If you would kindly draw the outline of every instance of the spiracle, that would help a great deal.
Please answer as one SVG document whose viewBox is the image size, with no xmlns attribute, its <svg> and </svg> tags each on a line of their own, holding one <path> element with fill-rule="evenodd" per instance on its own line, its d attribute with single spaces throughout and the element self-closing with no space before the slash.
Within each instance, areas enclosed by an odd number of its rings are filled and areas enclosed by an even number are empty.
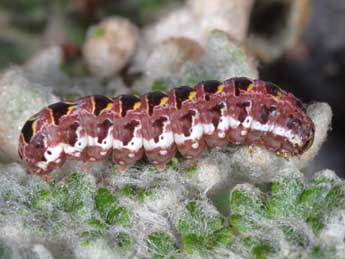
<svg viewBox="0 0 345 259">
<path fill-rule="evenodd" d="M 122 95 L 112 98 L 99 95 L 87 96 L 72 102 L 58 102 L 42 109 L 25 123 L 20 134 L 18 153 L 31 173 L 43 175 L 62 165 L 68 157 L 85 161 L 99 161 L 112 154 L 112 161 L 124 172 L 145 155 L 148 161 L 153 164 L 160 170 L 164 170 L 167 163 L 177 151 L 186 159 L 194 161 L 198 159 L 205 148 L 223 146 L 229 143 L 261 146 L 284 157 L 300 155 L 312 145 L 314 137 L 314 124 L 307 114 L 300 100 L 269 82 L 239 77 L 226 80 L 223 82 L 212 80 L 201 82 L 194 87 L 183 86 L 175 88 L 166 93 L 158 91 L 145 94 L 140 97 L 132 95 Z"/>
</svg>

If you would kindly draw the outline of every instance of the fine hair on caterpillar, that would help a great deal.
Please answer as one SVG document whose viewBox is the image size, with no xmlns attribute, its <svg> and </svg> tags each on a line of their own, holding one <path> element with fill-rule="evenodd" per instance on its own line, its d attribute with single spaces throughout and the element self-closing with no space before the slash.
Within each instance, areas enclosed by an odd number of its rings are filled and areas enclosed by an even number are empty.
<svg viewBox="0 0 345 259">
<path fill-rule="evenodd" d="M 188 160 L 198 160 L 204 149 L 232 144 L 258 145 L 285 157 L 300 155 L 312 145 L 314 137 L 314 124 L 307 114 L 300 100 L 272 83 L 259 80 L 252 80 L 242 77 L 228 79 L 222 82 L 214 80 L 204 81 L 193 87 L 183 86 L 175 88 L 166 93 L 158 91 L 145 94 L 139 97 L 132 95 L 123 95 L 112 98 L 99 95 L 87 96 L 71 102 L 59 102 L 44 108 L 26 121 L 20 134 L 18 152 L 30 172 L 40 175 L 47 174 L 64 163 L 68 157 L 85 161 L 99 161 L 111 155 L 113 161 L 123 172 L 145 155 L 150 163 L 154 164 L 158 170 L 164 170 L 165 166 L 177 151 Z"/>
</svg>

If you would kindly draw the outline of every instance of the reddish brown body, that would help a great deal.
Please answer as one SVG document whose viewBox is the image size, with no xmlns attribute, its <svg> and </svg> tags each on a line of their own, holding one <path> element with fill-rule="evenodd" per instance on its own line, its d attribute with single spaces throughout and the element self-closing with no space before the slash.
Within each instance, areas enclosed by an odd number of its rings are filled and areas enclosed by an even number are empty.
<svg viewBox="0 0 345 259">
<path fill-rule="evenodd" d="M 287 156 L 301 154 L 312 144 L 314 136 L 314 124 L 307 115 L 301 102 L 291 94 L 284 91 L 272 83 L 244 78 L 233 78 L 223 82 L 215 81 L 203 81 L 193 88 L 185 86 L 172 89 L 169 93 L 151 92 L 140 97 L 124 95 L 113 98 L 98 95 L 81 98 L 72 103 L 61 102 L 48 106 L 30 118 L 23 127 L 19 142 L 19 154 L 28 166 L 29 171 L 40 175 L 48 173 L 55 168 L 62 165 L 67 157 L 89 161 L 99 161 L 112 154 L 113 161 L 123 171 L 140 159 L 145 154 L 148 160 L 161 170 L 177 151 L 190 160 L 196 160 L 206 147 L 224 146 L 229 143 L 236 144 L 258 145 L 263 146 L 279 155 Z"/>
</svg>

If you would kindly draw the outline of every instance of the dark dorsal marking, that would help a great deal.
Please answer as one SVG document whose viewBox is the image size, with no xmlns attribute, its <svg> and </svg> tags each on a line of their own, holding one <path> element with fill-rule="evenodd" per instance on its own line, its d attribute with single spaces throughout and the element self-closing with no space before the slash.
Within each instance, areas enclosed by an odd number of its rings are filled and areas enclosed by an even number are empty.
<svg viewBox="0 0 345 259">
<path fill-rule="evenodd" d="M 277 96 L 280 92 L 281 94 L 281 89 L 276 85 L 270 82 L 266 82 L 265 85 L 265 86 L 267 93 L 274 95 L 272 96 Z"/>
<path fill-rule="evenodd" d="M 167 97 L 167 95 L 162 92 L 158 91 L 154 91 L 156 92 L 151 92 L 147 94 L 147 99 L 149 107 L 149 115 L 152 115 L 154 107 L 158 105 L 160 105 L 162 98 Z"/>
<path fill-rule="evenodd" d="M 73 105 L 63 102 L 59 102 L 48 106 L 48 110 L 49 108 L 52 112 L 53 119 L 53 123 L 56 125 L 59 125 L 59 122 L 60 118 L 68 113 L 68 109 Z"/>
<path fill-rule="evenodd" d="M 208 80 L 203 82 L 203 86 L 205 97 L 204 97 L 206 101 L 208 101 L 210 100 L 210 96 L 208 95 L 216 93 L 218 89 L 218 86 L 221 85 L 221 82 L 216 80 Z"/>
<path fill-rule="evenodd" d="M 33 126 L 34 120 L 28 120 L 24 125 L 21 132 L 23 135 L 25 142 L 28 143 L 30 142 L 32 137 L 34 133 L 33 130 Z"/>
<path fill-rule="evenodd" d="M 123 138 L 122 140 L 124 145 L 127 145 L 132 139 L 134 135 L 134 131 L 136 127 L 140 124 L 137 120 L 133 120 L 124 126 L 124 133 Z"/>
<path fill-rule="evenodd" d="M 98 143 L 102 143 L 102 142 L 107 136 L 109 128 L 114 124 L 109 120 L 107 119 L 100 123 L 98 124 L 96 129 L 96 133 L 98 138 Z"/>
<path fill-rule="evenodd" d="M 105 96 L 99 95 L 94 95 L 93 98 L 93 102 L 94 100 L 95 107 L 94 112 L 93 110 L 94 115 L 98 116 L 101 112 L 103 110 L 111 103 L 112 103 L 112 100 Z"/>
<path fill-rule="evenodd" d="M 221 84 L 221 82 L 217 80 L 210 80 L 202 82 L 204 91 L 206 92 L 204 93 L 212 94 L 217 92 L 219 84 L 220 86 Z"/>
<path fill-rule="evenodd" d="M 166 123 L 167 119 L 166 117 L 160 117 L 160 118 L 154 121 L 152 125 L 154 134 L 153 133 L 154 138 L 154 142 L 157 143 L 159 140 L 160 135 L 163 133 L 163 129 L 164 123 L 165 121 Z"/>
<path fill-rule="evenodd" d="M 286 125 L 288 129 L 294 129 L 292 128 L 296 129 L 300 127 L 301 127 L 302 123 L 301 120 L 298 119 L 293 117 L 293 115 L 289 115 L 289 117 L 287 121 L 287 124 Z"/>
<path fill-rule="evenodd" d="M 183 115 L 181 119 L 182 125 L 182 131 L 185 136 L 188 137 L 191 135 L 191 132 L 193 120 L 193 116 L 197 115 L 196 114 L 196 112 L 192 110 L 189 110 L 184 116 Z"/>
<path fill-rule="evenodd" d="M 133 95 L 123 95 L 120 97 L 121 103 L 121 116 L 124 117 L 125 117 L 128 111 L 134 109 L 134 105 L 138 102 L 140 102 L 140 99 L 137 97 Z"/>
<path fill-rule="evenodd" d="M 182 105 L 182 102 L 189 99 L 190 92 L 195 90 L 193 88 L 186 86 L 182 86 L 174 89 L 175 97 L 176 99 L 176 103 L 177 109 L 181 109 Z"/>
<path fill-rule="evenodd" d="M 249 85 L 252 84 L 252 81 L 245 77 L 237 77 L 232 79 L 234 82 L 235 92 L 235 96 L 240 96 L 240 90 L 244 90 L 247 91 Z"/>
</svg>

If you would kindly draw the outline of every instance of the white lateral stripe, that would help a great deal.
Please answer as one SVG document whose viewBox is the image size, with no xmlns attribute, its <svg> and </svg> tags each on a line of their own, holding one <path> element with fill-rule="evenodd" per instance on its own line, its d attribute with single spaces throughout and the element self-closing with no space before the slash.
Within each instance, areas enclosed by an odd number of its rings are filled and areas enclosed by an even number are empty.
<svg viewBox="0 0 345 259">
<path fill-rule="evenodd" d="M 169 117 L 164 117 L 168 120 L 164 121 L 162 129 L 162 134 L 160 135 L 157 143 L 153 140 L 155 139 L 145 140 L 147 139 L 143 138 L 143 143 L 145 150 L 149 150 L 148 151 L 152 150 L 156 148 L 168 149 L 170 147 L 174 144 L 174 140 L 173 133 L 172 131 L 167 131 L 167 126 L 171 123 Z"/>
<path fill-rule="evenodd" d="M 232 118 L 234 117 L 229 116 L 230 123 L 230 127 L 234 129 L 238 127 L 241 123 L 239 120 Z"/>
<path fill-rule="evenodd" d="M 218 127 L 218 130 L 225 132 L 228 130 L 231 125 L 231 121 L 230 116 L 221 116 L 220 119 L 219 123 L 217 129 Z"/>
<path fill-rule="evenodd" d="M 214 125 L 211 123 L 207 123 L 209 124 L 202 124 L 203 132 L 203 134 L 208 135 L 212 135 L 214 133 L 215 129 Z"/>
<path fill-rule="evenodd" d="M 170 130 L 169 132 L 165 132 L 160 135 L 157 143 L 153 140 L 155 139 L 145 140 L 147 139 L 143 138 L 144 149 L 149 151 L 154 149 L 157 148 L 167 149 L 168 148 L 172 146 L 174 142 L 173 134 Z"/>
<path fill-rule="evenodd" d="M 248 128 L 247 129 L 251 128 L 252 120 L 253 122 L 253 117 L 249 116 L 247 116 L 242 124 L 244 128 Z"/>
<path fill-rule="evenodd" d="M 141 135 L 139 134 L 139 130 L 142 128 L 141 121 L 138 126 L 135 127 L 131 141 L 125 145 L 124 145 L 123 141 L 122 141 L 118 139 L 113 139 L 112 141 L 113 145 L 113 149 L 119 149 L 126 148 L 135 153 L 139 151 L 142 148 L 143 144 L 143 139 Z"/>
<path fill-rule="evenodd" d="M 79 157 L 80 157 L 81 152 L 85 149 L 88 144 L 88 136 L 86 135 L 81 136 L 82 127 L 78 127 L 76 131 L 77 136 L 77 140 L 74 145 L 75 146 L 72 146 L 66 143 L 63 144 L 64 150 L 65 153 L 72 156 Z"/>
<path fill-rule="evenodd" d="M 203 134 L 203 128 L 201 123 L 197 123 L 197 124 L 191 127 L 192 131 L 189 136 L 186 137 L 183 133 L 181 134 L 174 134 L 175 143 L 178 145 L 180 145 L 184 143 L 189 140 L 196 141 L 200 140 L 202 138 Z"/>
<path fill-rule="evenodd" d="M 271 132 L 275 135 L 287 138 L 291 143 L 296 144 L 299 146 L 303 145 L 302 144 L 302 141 L 300 137 L 298 135 L 294 134 L 293 134 L 291 130 L 287 130 L 284 128 L 280 126 L 272 124 L 262 124 L 258 121 L 254 120 L 253 121 L 251 125 L 251 129 L 254 130 L 265 132 Z"/>
</svg>

